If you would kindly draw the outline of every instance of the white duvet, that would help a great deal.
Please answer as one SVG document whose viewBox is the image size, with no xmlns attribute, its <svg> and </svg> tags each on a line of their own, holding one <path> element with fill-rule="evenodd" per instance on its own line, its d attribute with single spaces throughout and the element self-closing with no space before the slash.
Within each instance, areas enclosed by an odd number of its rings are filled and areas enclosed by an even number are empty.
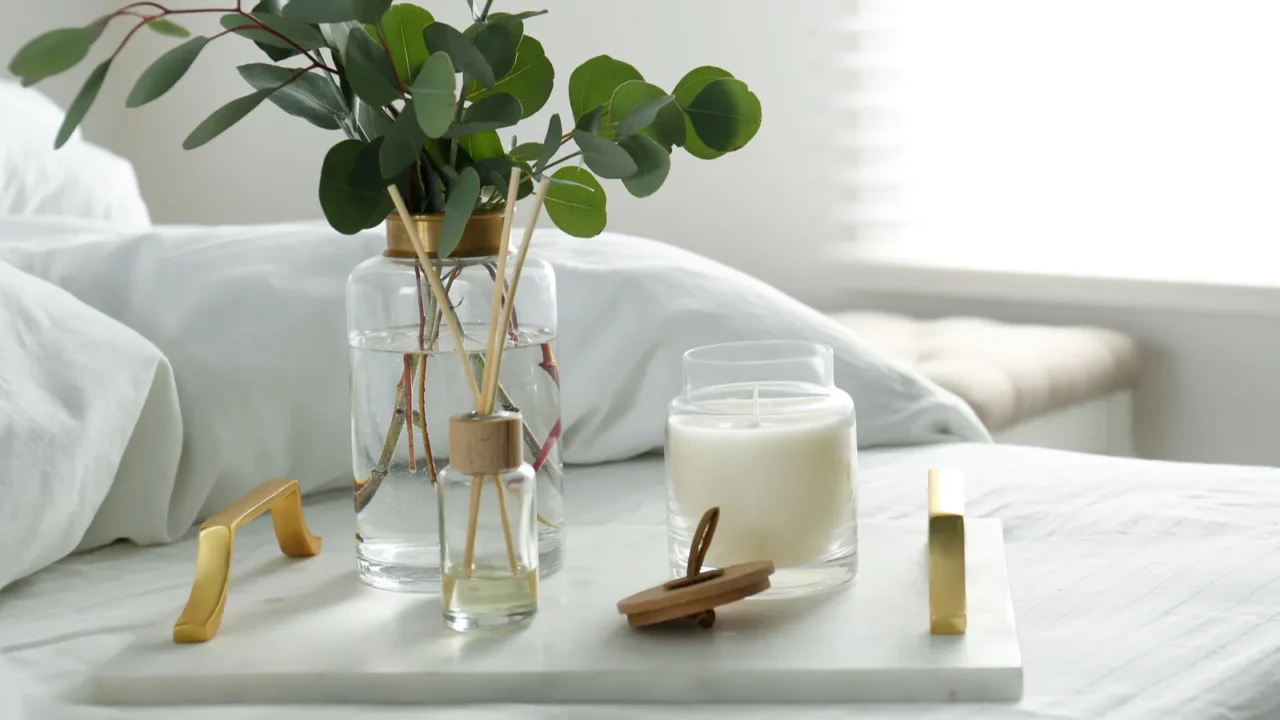
<svg viewBox="0 0 1280 720">
<path fill-rule="evenodd" d="M 350 484 L 348 369 L 343 302 L 346 276 L 357 263 L 381 251 L 383 241 L 376 232 L 345 238 L 318 224 L 205 228 L 154 228 L 137 233 L 85 221 L 0 218 L 0 521 L 0 588 L 71 552 L 125 539 L 138 543 L 166 543 L 179 537 L 194 523 L 270 477 L 296 477 L 309 493 Z M 617 461 L 661 446 L 666 404 L 680 389 L 680 355 L 696 345 L 750 338 L 804 338 L 826 342 L 836 348 L 836 382 L 854 397 L 862 446 L 987 439 L 971 409 L 934 385 L 879 358 L 844 327 L 766 285 L 711 261 L 653 241 L 608 234 L 588 241 L 539 232 L 533 249 L 557 270 L 565 462 Z"/>
<path fill-rule="evenodd" d="M 66 699 L 95 667 L 110 660 L 139 630 L 172 623 L 186 599 L 195 552 L 193 539 L 149 549 L 120 545 L 67 559 L 0 594 L 0 664 L 8 661 L 8 677 L 0 667 L 0 719 L 17 720 L 56 718 L 164 720 L 325 720 L 421 718 L 603 720 L 638 718 L 720 720 L 880 718 L 934 720 L 1257 720 L 1280 717 L 1280 585 L 1280 470 L 1139 461 L 997 445 L 947 444 L 910 448 L 863 450 L 860 456 L 860 518 L 862 522 L 922 522 L 927 468 L 943 465 L 961 466 L 966 476 L 968 514 L 1002 519 L 1011 586 L 1025 669 L 1023 701 L 993 705 L 798 707 L 541 706 L 387 707 L 344 706 L 109 708 L 71 706 Z M 662 524 L 665 509 L 660 460 L 641 460 L 612 466 L 570 468 L 567 478 L 567 514 L 579 525 Z M 349 542 L 352 519 L 348 500 L 340 493 L 314 499 L 306 509 L 313 528 L 330 542 Z M 269 524 L 254 523 L 237 543 L 237 566 L 246 573 L 279 562 Z"/>
</svg>

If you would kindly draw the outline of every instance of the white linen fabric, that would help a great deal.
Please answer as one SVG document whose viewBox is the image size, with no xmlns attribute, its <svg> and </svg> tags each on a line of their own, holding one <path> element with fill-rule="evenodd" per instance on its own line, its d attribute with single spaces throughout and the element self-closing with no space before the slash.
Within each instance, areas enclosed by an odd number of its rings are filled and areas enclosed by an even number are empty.
<svg viewBox="0 0 1280 720">
<path fill-rule="evenodd" d="M 54 150 L 54 141 L 63 119 L 63 109 L 34 88 L 24 88 L 10 80 L 0 79 L 0 115 L 4 120 L 0 127 L 0 216 L 64 216 L 112 221 L 130 229 L 150 226 L 149 210 L 142 197 L 133 165 L 123 158 L 85 140 L 78 128 L 62 148 Z"/>
<path fill-rule="evenodd" d="M 133 233 L 102 224 L 29 218 L 0 221 L 0 260 L 55 284 L 151 341 L 172 365 L 181 411 L 181 461 L 169 477 L 128 481 L 129 498 L 100 511 L 92 538 L 97 544 L 121 537 L 140 542 L 166 542 L 180 537 L 193 522 L 221 508 L 268 477 L 298 477 L 308 493 L 350 484 L 349 378 L 344 309 L 345 280 L 354 265 L 380 252 L 385 242 L 376 231 L 349 238 L 316 224 L 239 227 L 172 227 Z M 624 459 L 662 446 L 666 404 L 681 389 L 681 353 L 697 345 L 738 339 L 805 338 L 826 342 L 836 348 L 836 382 L 854 397 L 863 446 L 988 438 L 967 405 L 916 375 L 881 359 L 841 325 L 760 282 L 699 256 L 652 241 L 612 234 L 584 242 L 553 232 L 538 233 L 533 251 L 553 264 L 557 272 L 565 461 L 579 463 Z M 149 448 L 167 457 L 172 447 Z"/>
<path fill-rule="evenodd" d="M 945 444 L 920 447 L 864 450 L 860 455 L 860 522 L 923 522 L 927 469 L 955 465 L 965 472 L 969 516 L 1001 518 L 1025 669 L 1024 699 L 1008 704 L 809 706 L 538 706 L 398 707 L 334 706 L 107 708 L 73 706 L 67 699 L 85 677 L 131 641 L 134 632 L 173 622 L 186 599 L 195 550 L 193 537 L 166 547 L 144 548 L 122 545 L 70 558 L 0 594 L 0 648 L 27 714 L 3 715 L 20 720 L 66 717 L 189 720 L 232 717 L 254 720 L 377 718 L 549 718 L 580 720 L 637 718 L 834 720 L 847 717 L 937 720 L 1244 720 L 1280 717 L 1280 622 L 1280 538 L 1273 529 L 1280 512 L 1280 470 L 1119 459 L 1030 448 L 974 444 Z M 604 466 L 570 468 L 567 475 L 567 513 L 580 525 L 662 525 L 666 514 L 660 457 Z M 308 522 L 327 542 L 349 542 L 353 520 L 345 493 L 308 500 Z M 237 573 L 265 573 L 281 561 L 268 523 L 253 523 L 237 539 Z"/>
<path fill-rule="evenodd" d="M 165 519 L 181 448 L 182 426 L 170 364 L 154 346 L 136 332 L 83 303 L 56 286 L 0 263 L 0 499 L 0 586 L 58 560 L 77 547 L 93 547 L 114 539 L 120 518 L 129 518 L 130 535 L 140 541 L 162 541 L 170 538 L 164 526 L 154 527 L 155 518 Z"/>
</svg>

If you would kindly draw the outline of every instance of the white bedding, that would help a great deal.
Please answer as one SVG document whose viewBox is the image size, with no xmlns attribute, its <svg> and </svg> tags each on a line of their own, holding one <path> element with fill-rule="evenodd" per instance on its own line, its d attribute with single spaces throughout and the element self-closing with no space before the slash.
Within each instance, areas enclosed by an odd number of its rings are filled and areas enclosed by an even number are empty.
<svg viewBox="0 0 1280 720">
<path fill-rule="evenodd" d="M 1002 518 L 1025 666 L 1025 696 L 1021 704 L 997 706 L 878 706 L 785 708 L 559 707 L 352 708 L 344 707 L 162 708 L 157 709 L 72 707 L 55 694 L 72 692 L 84 674 L 122 648 L 134 630 L 175 618 L 188 592 L 195 547 L 190 538 L 170 546 L 143 548 L 120 545 L 65 560 L 0 592 L 0 666 L 0 718 L 26 718 L 305 719 L 460 717 L 466 718 L 537 717 L 594 720 L 630 717 L 715 718 L 1086 718 L 1263 718 L 1280 716 L 1280 561 L 1280 470 L 1138 461 L 1005 446 L 955 444 L 861 452 L 861 522 L 921 518 L 926 469 L 947 463 L 966 470 L 969 514 Z M 568 480 L 569 518 L 577 524 L 661 524 L 664 516 L 659 461 L 650 458 L 618 465 L 572 468 Z M 333 542 L 347 542 L 351 501 L 343 493 L 312 499 L 308 511 L 314 528 Z M 236 546 L 239 571 L 276 556 L 268 523 L 254 523 Z"/>
</svg>

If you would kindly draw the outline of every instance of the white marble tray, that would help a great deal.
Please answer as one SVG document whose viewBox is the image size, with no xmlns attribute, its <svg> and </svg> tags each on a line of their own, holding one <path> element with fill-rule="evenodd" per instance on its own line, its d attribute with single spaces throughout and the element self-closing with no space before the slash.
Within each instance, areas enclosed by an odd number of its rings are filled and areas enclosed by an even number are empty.
<svg viewBox="0 0 1280 720">
<path fill-rule="evenodd" d="M 443 628 L 438 598 L 387 593 L 366 588 L 355 578 L 352 544 L 343 536 L 330 536 L 317 558 L 236 564 L 221 632 L 202 645 L 174 645 L 171 626 L 180 609 L 140 636 L 92 679 L 94 700 L 118 704 L 179 704 L 321 702 L 401 703 L 544 702 L 804 702 L 1017 700 L 1022 694 L 1022 670 L 999 520 L 968 519 L 969 626 L 967 636 L 937 637 L 929 635 L 924 519 L 918 524 L 862 526 L 859 578 L 848 589 L 816 599 L 795 601 L 748 600 L 719 610 L 715 628 L 635 630 L 616 612 L 615 601 L 666 577 L 665 528 L 628 526 L 569 529 L 565 569 L 544 583 L 539 615 L 529 629 L 507 636 L 461 636 Z"/>
</svg>

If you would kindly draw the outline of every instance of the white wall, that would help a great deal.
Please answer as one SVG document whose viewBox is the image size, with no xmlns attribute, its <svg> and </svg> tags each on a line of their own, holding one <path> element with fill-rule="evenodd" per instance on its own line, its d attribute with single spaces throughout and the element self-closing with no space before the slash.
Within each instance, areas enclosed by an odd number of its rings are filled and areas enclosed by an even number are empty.
<svg viewBox="0 0 1280 720">
<path fill-rule="evenodd" d="M 792 290 L 802 290 L 802 266 L 775 262 L 778 253 L 800 258 L 827 235 L 828 174 L 834 135 L 829 109 L 836 70 L 833 51 L 835 19 L 844 12 L 840 0 L 773 2 L 766 0 L 647 0 L 643 2 L 564 0 L 495 0 L 495 10 L 548 9 L 551 14 L 528 21 L 527 31 L 542 41 L 557 70 L 557 87 L 548 108 L 515 130 L 522 138 L 541 139 L 551 111 L 568 115 L 566 85 L 572 69 L 592 55 L 608 54 L 632 63 L 650 80 L 668 89 L 688 70 L 705 63 L 724 67 L 748 83 L 764 104 L 764 121 L 757 137 L 744 151 L 707 163 L 678 150 L 669 180 L 658 194 L 643 201 L 630 197 L 620 183 L 608 182 L 610 230 L 653 236 L 722 259 Z M 234 65 L 262 59 L 256 49 L 240 38 L 226 38 L 207 48 L 187 76 L 170 94 L 141 109 L 125 111 L 122 98 L 141 69 L 174 40 L 141 32 L 114 70 L 85 127 L 90 138 L 132 159 L 156 222 L 243 223 L 320 217 L 316 188 L 322 156 L 341 136 L 314 128 L 267 105 L 205 147 L 187 153 L 179 147 L 186 134 L 213 109 L 247 91 Z M 69 24 L 56 16 L 92 17 L 97 7 L 54 7 L 55 3 L 24 3 L 39 9 L 0 31 L 6 47 L 52 24 Z M 467 19 L 465 0 L 418 0 L 441 19 L 460 25 Z M 68 102 L 87 67 L 50 85 L 57 100 Z M 197 32 L 215 29 L 216 18 L 181 20 Z M 175 0 L 175 5 L 189 7 L 195 3 Z"/>
</svg>

